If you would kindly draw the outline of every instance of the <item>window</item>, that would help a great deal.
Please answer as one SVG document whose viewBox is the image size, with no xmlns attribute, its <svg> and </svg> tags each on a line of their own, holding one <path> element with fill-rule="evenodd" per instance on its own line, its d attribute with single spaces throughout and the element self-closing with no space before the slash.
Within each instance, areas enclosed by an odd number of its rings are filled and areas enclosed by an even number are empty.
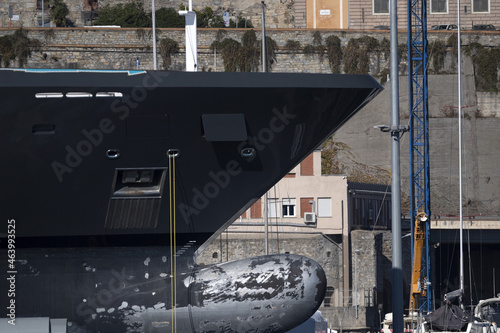
<svg viewBox="0 0 500 333">
<path fill-rule="evenodd" d="M 331 198 L 318 198 L 318 217 L 330 217 L 332 216 L 331 209 Z"/>
<path fill-rule="evenodd" d="M 477 13 L 478 12 L 489 12 L 489 0 L 473 0 L 473 6 L 472 11 Z"/>
<path fill-rule="evenodd" d="M 282 212 L 283 212 L 282 216 L 285 217 L 295 217 L 295 211 L 296 201 L 295 199 L 285 198 L 284 197 L 282 204 Z"/>
<path fill-rule="evenodd" d="M 373 0 L 373 8 L 374 14 L 389 14 L 389 0 Z"/>
<path fill-rule="evenodd" d="M 446 0 L 431 0 L 431 12 L 434 13 L 447 13 L 448 11 L 448 1 Z"/>
<path fill-rule="evenodd" d="M 279 217 L 278 211 L 279 199 L 274 198 L 270 198 L 268 201 L 268 216 L 271 217 Z"/>
<path fill-rule="evenodd" d="M 334 287 L 330 286 L 327 286 L 325 295 L 324 300 L 324 307 L 332 307 L 333 303 L 333 301 Z"/>
</svg>

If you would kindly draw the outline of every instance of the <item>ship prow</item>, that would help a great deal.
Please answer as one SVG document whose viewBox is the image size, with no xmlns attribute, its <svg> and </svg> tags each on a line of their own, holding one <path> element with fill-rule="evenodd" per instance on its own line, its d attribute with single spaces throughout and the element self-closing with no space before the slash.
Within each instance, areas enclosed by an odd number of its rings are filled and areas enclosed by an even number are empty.
<svg viewBox="0 0 500 333">
<path fill-rule="evenodd" d="M 307 319 L 321 303 L 326 284 L 322 267 L 304 257 L 284 255 L 249 259 L 220 266 L 200 267 L 195 262 L 195 254 L 205 242 L 219 233 L 360 109 L 380 92 L 382 87 L 369 75 L 248 73 L 200 73 L 149 71 L 97 71 L 1 70 L 0 153 L 4 158 L 0 195 L 2 219 L 15 228 L 0 231 L 3 238 L 15 233 L 16 304 L 16 316 L 35 318 L 60 318 L 87 332 L 96 332 L 107 326 L 110 332 L 156 332 L 177 323 L 166 318 L 179 316 L 179 327 L 188 327 L 194 332 L 223 331 L 229 327 L 239 332 L 256 331 L 281 332 Z M 259 274 L 273 276 L 273 286 L 248 285 L 249 295 L 243 296 L 236 289 L 221 299 L 214 290 L 221 287 L 213 277 L 219 271 L 229 281 L 252 277 L 251 281 L 260 281 Z M 281 296 L 279 289 L 293 279 L 308 292 L 293 298 Z M 235 310 L 245 322 L 225 321 L 229 307 Z M 286 276 L 270 267 L 271 262 L 288 271 Z M 7 290 L 6 279 L 2 278 L 1 290 Z"/>
</svg>

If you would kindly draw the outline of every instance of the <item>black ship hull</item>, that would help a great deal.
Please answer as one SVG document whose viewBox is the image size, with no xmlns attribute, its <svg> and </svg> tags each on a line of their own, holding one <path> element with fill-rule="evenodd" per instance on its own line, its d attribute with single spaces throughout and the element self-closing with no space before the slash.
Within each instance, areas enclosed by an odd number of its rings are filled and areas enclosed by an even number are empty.
<svg viewBox="0 0 500 333">
<path fill-rule="evenodd" d="M 151 72 L 135 73 L 35 73 L 1 71 L 0 151 L 3 158 L 0 196 L 4 226 L 2 244 L 15 244 L 15 261 L 6 271 L 16 271 L 16 317 L 36 317 L 67 318 L 73 326 L 88 332 L 111 332 L 111 327 L 123 327 L 132 332 L 157 332 L 176 323 L 165 318 L 173 311 L 180 316 L 179 329 L 184 325 L 194 332 L 279 332 L 288 327 L 285 319 L 265 320 L 265 311 L 254 318 L 261 325 L 245 327 L 219 320 L 225 306 L 236 307 L 230 295 L 218 300 L 219 308 L 212 308 L 214 317 L 194 316 L 191 309 L 208 295 L 203 291 L 193 294 L 197 280 L 204 280 L 202 270 L 194 261 L 194 250 L 220 232 L 382 89 L 370 76 L 282 74 Z M 303 264 L 314 268 L 303 282 L 306 293 L 297 299 L 310 305 L 303 315 L 311 315 L 321 303 L 326 281 L 320 267 L 302 257 L 279 256 L 271 260 L 284 269 L 290 260 L 301 273 Z M 125 283 L 111 305 L 85 308 L 84 299 L 96 298 L 103 284 L 122 268 L 134 279 Z M 116 302 L 159 311 L 146 311 L 136 323 L 108 311 L 121 307 Z M 266 307 L 250 297 L 238 302 L 239 318 L 252 318 L 250 308 Z M 154 283 L 144 277 L 143 262 L 149 250 L 157 262 Z M 264 297 L 271 309 L 291 302 L 290 293 L 281 295 L 270 293 Z M 249 265 L 262 274 L 262 269 L 244 261 L 229 269 L 228 276 L 236 276 L 241 266 Z M 287 320 L 295 325 L 306 319 L 289 310 Z M 191 282 L 171 282 L 178 274 L 193 276 Z M 280 289 L 286 279 L 277 272 L 274 287 Z M 0 286 L 8 290 L 11 272 Z M 53 295 L 59 283 L 63 295 Z M 1 261 L 8 262 L 10 252 L 6 252 Z M 98 273 L 87 270 L 100 264 Z M 170 299 L 179 291 L 180 301 Z M 173 261 L 179 258 L 171 268 L 164 263 Z M 135 263 L 127 266 L 127 258 Z M 14 298 L 7 298 L 5 306 Z M 182 288 L 187 283 L 189 291 Z"/>
</svg>

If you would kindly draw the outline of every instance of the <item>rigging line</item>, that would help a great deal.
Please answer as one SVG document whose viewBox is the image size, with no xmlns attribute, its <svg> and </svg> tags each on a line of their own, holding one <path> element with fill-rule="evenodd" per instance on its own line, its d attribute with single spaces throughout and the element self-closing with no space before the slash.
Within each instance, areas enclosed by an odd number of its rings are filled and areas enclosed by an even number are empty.
<svg viewBox="0 0 500 333">
<path fill-rule="evenodd" d="M 388 183 L 386 186 L 386 191 L 385 189 L 384 195 L 381 201 L 377 214 L 375 221 L 372 228 L 372 234 L 374 231 L 375 227 L 378 223 L 379 218 L 382 210 L 384 206 L 384 202 L 387 194 L 388 193 L 388 189 L 390 185 Z"/>
<path fill-rule="evenodd" d="M 275 236 L 275 241 L 274 246 L 271 242 L 273 254 L 278 253 L 279 253 L 279 246 L 277 245 L 279 241 L 278 236 L 278 224 L 279 220 L 282 215 L 282 208 L 283 202 L 281 197 L 277 193 L 277 189 L 276 191 L 277 183 L 273 188 L 274 195 L 277 200 L 275 202 L 275 209 L 276 213 L 274 218 Z M 271 234 L 273 233 L 272 224 L 271 225 Z"/>
<path fill-rule="evenodd" d="M 470 230 L 471 229 L 467 228 L 467 237 L 468 243 L 467 241 L 468 247 L 468 257 L 469 275 L 470 305 L 474 304 L 473 303 L 473 290 L 472 285 L 473 279 L 471 267 L 471 262 L 472 264 L 471 257 L 471 245 Z M 482 260 L 480 260 L 481 270 L 480 268 L 481 275 L 480 280 L 483 281 L 482 274 L 483 269 L 482 264 Z M 477 289 L 476 292 L 477 294 Z"/>
<path fill-rule="evenodd" d="M 372 232 L 374 232 L 374 229 L 378 222 L 380 215 L 381 212 L 384 206 L 384 202 L 387 194 L 388 194 L 388 190 L 390 186 L 390 182 L 386 185 L 386 189 L 384 193 L 384 196 L 380 205 L 374 225 L 373 224 Z M 406 144 L 405 140 L 409 137 L 407 136 L 403 136 L 400 142 L 401 145 Z M 392 196 L 392 191 L 391 194 Z M 411 118 L 410 116 L 409 118 Z"/>
<path fill-rule="evenodd" d="M 171 315 L 171 331 L 174 332 L 174 314 L 173 307 L 175 306 L 174 299 L 174 292 L 173 288 L 174 288 L 173 278 L 174 274 L 173 263 L 173 219 L 172 198 L 172 160 L 170 154 L 169 156 L 169 210 L 170 244 L 170 263 L 171 291 L 171 304 L 172 308 Z"/>
<path fill-rule="evenodd" d="M 283 202 L 279 188 L 279 182 L 278 184 L 274 186 L 274 192 L 276 197 L 276 187 L 278 187 L 278 197 L 281 198 L 281 214 L 279 215 L 277 210 L 276 219 L 276 241 L 277 251 L 278 255 L 280 253 L 279 246 L 279 220 L 283 218 Z M 279 205 L 275 208 L 278 209 Z"/>
<path fill-rule="evenodd" d="M 176 314 L 177 294 L 177 277 L 176 268 L 177 264 L 176 241 L 176 208 L 175 210 L 176 204 L 176 189 L 175 178 L 176 180 L 175 173 L 176 173 L 175 166 L 175 157 L 173 154 L 171 158 L 172 160 L 173 169 L 172 171 L 173 179 L 172 183 L 173 191 L 173 230 L 174 232 L 173 236 L 174 244 L 173 242 L 174 250 L 174 322 L 175 332 L 177 332 L 177 318 Z"/>
<path fill-rule="evenodd" d="M 281 227 L 279 223 L 277 223 L 277 235 L 278 253 L 280 252 L 279 248 L 280 236 L 280 226 L 281 228 L 281 236 L 283 244 L 283 248 L 284 248 L 284 227 L 283 225 L 285 221 L 284 222 L 283 204 L 284 200 L 282 197 L 282 210 L 281 208 L 282 214 L 280 219 L 281 223 Z M 285 179 L 287 178 L 283 178 L 283 185 L 284 185 L 287 198 L 290 200 L 290 198 L 288 185 L 289 185 L 287 181 Z M 281 199 L 281 191 L 279 185 L 281 181 L 278 184 L 278 195 Z M 291 204 L 289 200 L 289 202 L 290 206 Z M 287 215 L 288 213 L 288 208 L 287 210 Z M 283 249 L 283 254 L 285 252 Z"/>
<path fill-rule="evenodd" d="M 452 269 L 452 265 L 454 258 L 455 250 L 458 238 L 458 232 L 459 231 L 455 230 L 455 241 L 453 242 L 453 246 L 451 246 L 452 250 L 451 258 L 449 261 L 448 271 L 447 276 L 448 285 L 449 287 L 451 283 L 450 278 Z M 455 288 L 452 290 L 459 289 L 454 286 L 451 287 Z"/>
<path fill-rule="evenodd" d="M 271 237 L 270 236 L 271 253 L 274 254 L 275 254 L 274 246 L 273 243 L 272 239 L 273 231 L 273 225 L 272 223 L 273 217 L 275 218 L 275 223 L 278 215 L 278 209 L 277 211 L 279 199 L 276 196 L 276 186 L 273 186 L 274 200 L 273 198 L 274 212 L 274 216 L 273 216 L 270 217 L 269 221 L 270 233 L 269 233 Z"/>
</svg>

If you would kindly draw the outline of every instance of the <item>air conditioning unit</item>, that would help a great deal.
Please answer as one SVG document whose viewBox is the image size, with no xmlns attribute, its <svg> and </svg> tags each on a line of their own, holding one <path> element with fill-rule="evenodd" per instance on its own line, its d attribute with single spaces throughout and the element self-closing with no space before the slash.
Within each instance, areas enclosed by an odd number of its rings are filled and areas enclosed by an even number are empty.
<svg viewBox="0 0 500 333">
<path fill-rule="evenodd" d="M 304 214 L 304 223 L 307 225 L 313 225 L 315 226 L 317 221 L 316 214 L 311 212 L 309 212 Z"/>
</svg>

